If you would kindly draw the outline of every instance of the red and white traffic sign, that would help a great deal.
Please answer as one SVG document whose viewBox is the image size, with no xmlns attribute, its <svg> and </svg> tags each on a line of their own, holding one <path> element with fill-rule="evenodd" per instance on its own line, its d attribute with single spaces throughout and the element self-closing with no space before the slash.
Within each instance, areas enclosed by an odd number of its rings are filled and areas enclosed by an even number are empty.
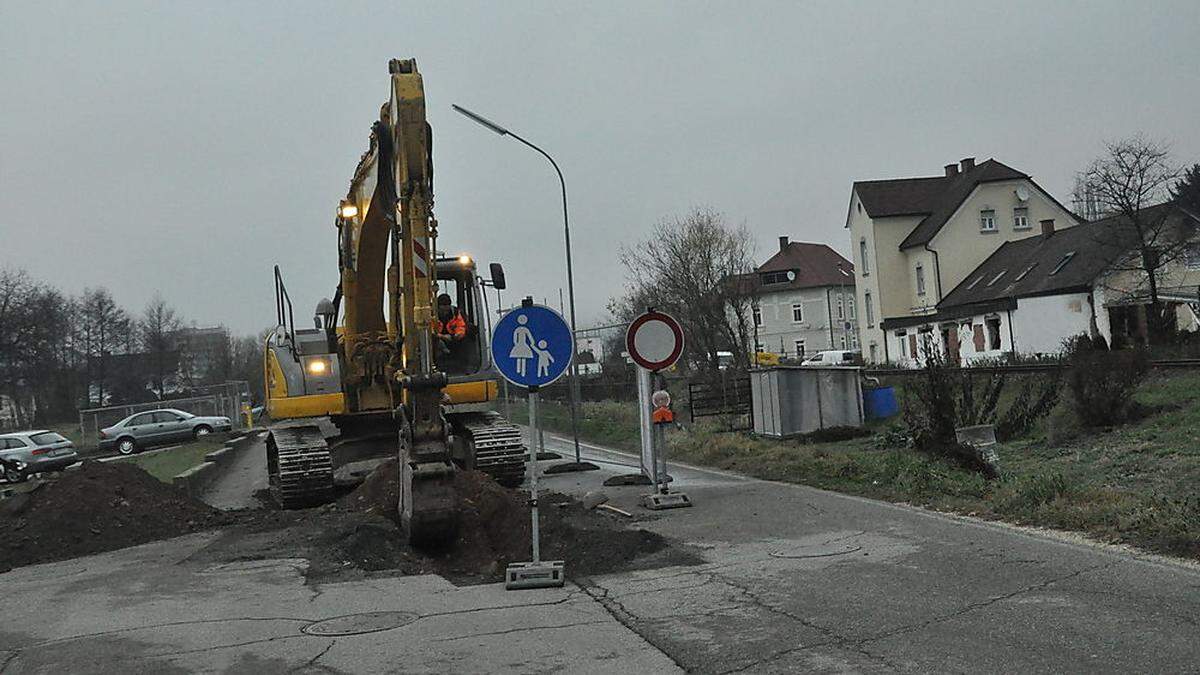
<svg viewBox="0 0 1200 675">
<path fill-rule="evenodd" d="M 678 321 L 666 314 L 651 310 L 637 317 L 630 325 L 626 334 L 626 348 L 631 359 L 640 366 L 650 371 L 658 371 L 669 367 L 677 361 L 684 349 L 684 335 Z"/>
</svg>

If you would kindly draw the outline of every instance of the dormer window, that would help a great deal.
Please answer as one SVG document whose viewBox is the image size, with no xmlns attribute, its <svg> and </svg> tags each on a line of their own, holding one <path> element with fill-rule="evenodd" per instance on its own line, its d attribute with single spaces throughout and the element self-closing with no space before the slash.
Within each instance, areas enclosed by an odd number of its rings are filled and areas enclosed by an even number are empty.
<svg viewBox="0 0 1200 675">
<path fill-rule="evenodd" d="M 790 271 L 774 271 L 761 273 L 761 280 L 763 285 L 785 284 L 791 281 L 794 277 L 794 273 Z"/>
<path fill-rule="evenodd" d="M 992 232 L 996 231 L 996 222 L 995 211 L 992 209 L 985 209 L 980 211 L 980 228 L 981 232 Z"/>
<path fill-rule="evenodd" d="M 1007 269 L 1006 269 L 999 272 L 987 285 L 989 287 L 994 285 L 1007 273 Z"/>
<path fill-rule="evenodd" d="M 1025 278 L 1037 265 L 1038 263 L 1035 262 L 1023 270 L 1014 280 L 1018 282 Z"/>
<path fill-rule="evenodd" d="M 1050 275 L 1055 275 L 1061 271 L 1071 260 L 1076 253 L 1072 251 L 1064 255 L 1063 257 L 1056 266 L 1050 273 Z"/>
<path fill-rule="evenodd" d="M 974 288 L 983 280 L 982 276 L 978 277 L 972 282 L 967 286 L 967 290 L 970 290 Z"/>
</svg>

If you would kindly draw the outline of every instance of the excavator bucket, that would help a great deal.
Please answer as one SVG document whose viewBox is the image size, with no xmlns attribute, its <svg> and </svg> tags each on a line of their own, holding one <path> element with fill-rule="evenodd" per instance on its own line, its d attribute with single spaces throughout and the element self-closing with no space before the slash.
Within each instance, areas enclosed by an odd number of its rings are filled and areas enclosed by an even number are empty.
<svg viewBox="0 0 1200 675">
<path fill-rule="evenodd" d="M 418 463 L 402 455 L 400 463 L 400 501 L 399 505 L 401 525 L 411 543 L 425 545 L 441 543 L 456 536 L 458 531 L 459 501 L 454 485 L 454 468 L 450 463 L 436 462 Z"/>
</svg>

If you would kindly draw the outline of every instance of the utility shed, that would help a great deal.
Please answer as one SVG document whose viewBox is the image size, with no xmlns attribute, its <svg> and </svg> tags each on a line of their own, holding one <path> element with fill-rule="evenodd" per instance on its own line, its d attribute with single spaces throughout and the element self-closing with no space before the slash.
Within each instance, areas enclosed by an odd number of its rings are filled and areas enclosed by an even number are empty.
<svg viewBox="0 0 1200 675">
<path fill-rule="evenodd" d="M 804 434 L 830 427 L 861 427 L 864 421 L 860 367 L 815 368 L 796 366 L 779 366 L 771 368 L 751 370 L 750 375 L 753 422 L 755 434 L 780 438 Z"/>
</svg>

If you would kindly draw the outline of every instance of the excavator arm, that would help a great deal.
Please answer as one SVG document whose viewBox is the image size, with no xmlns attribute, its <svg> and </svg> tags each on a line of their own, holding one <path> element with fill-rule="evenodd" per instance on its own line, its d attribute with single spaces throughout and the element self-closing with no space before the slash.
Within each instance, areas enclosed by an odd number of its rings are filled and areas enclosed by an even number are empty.
<svg viewBox="0 0 1200 675">
<path fill-rule="evenodd" d="M 435 265 L 436 221 L 433 215 L 432 135 L 426 116 L 423 83 L 414 59 L 390 61 L 391 92 L 372 131 L 370 147 L 361 159 L 338 217 L 341 302 L 345 305 L 341 340 L 347 366 L 343 377 L 348 406 L 352 412 L 392 411 L 400 423 L 401 517 L 411 536 L 424 537 L 453 533 L 457 509 L 451 484 L 453 471 L 448 428 L 441 411 L 441 398 L 448 378 L 434 366 L 432 331 Z M 388 312 L 384 317 L 385 286 Z"/>
</svg>

